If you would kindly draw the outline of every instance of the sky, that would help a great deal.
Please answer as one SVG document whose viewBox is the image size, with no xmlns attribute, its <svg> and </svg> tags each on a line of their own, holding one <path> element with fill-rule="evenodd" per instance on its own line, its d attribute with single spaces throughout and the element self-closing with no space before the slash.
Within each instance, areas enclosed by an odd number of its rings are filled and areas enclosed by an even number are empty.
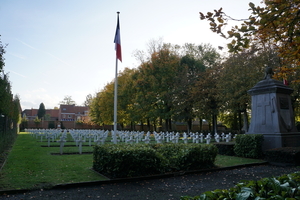
<svg viewBox="0 0 300 200">
<path fill-rule="evenodd" d="M 53 0 L 49 1 L 43 0 L 1 0 L 0 9 L 0 32 L 2 44 L 8 44 L 6 48 L 4 72 L 9 74 L 13 94 L 20 97 L 22 110 L 34 108 L 38 109 L 42 102 L 48 110 L 59 106 L 59 102 L 63 100 L 65 96 L 71 96 L 77 105 L 83 105 L 87 95 L 94 95 L 104 88 L 106 84 L 114 80 L 116 69 L 116 56 L 114 42 L 117 19 L 117 12 L 120 12 L 120 28 L 122 55 L 122 62 L 118 62 L 118 72 L 122 71 L 126 68 L 136 68 L 141 63 L 133 56 L 136 50 L 147 51 L 147 46 L 151 40 L 157 40 L 161 39 L 166 43 L 181 45 L 186 43 L 201 44 L 210 44 L 214 47 L 223 46 L 229 42 L 209 30 L 208 22 L 199 19 L 199 12 L 206 13 L 222 7 L 225 12 L 233 18 L 244 19 L 250 15 L 249 2 L 259 5 L 261 0 L 150 0 Z"/>
</svg>

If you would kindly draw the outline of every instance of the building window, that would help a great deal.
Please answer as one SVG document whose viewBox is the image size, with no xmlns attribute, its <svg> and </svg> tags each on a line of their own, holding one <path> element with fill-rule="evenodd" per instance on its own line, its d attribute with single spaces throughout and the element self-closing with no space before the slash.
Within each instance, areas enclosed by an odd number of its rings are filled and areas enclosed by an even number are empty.
<svg viewBox="0 0 300 200">
<path fill-rule="evenodd" d="M 68 115 L 68 118 L 71 118 L 71 115 Z"/>
</svg>

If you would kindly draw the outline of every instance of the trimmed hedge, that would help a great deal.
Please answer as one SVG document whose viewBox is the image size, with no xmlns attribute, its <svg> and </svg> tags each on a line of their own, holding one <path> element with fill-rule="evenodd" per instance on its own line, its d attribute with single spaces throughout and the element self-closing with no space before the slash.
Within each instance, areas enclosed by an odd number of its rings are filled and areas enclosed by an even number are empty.
<svg viewBox="0 0 300 200">
<path fill-rule="evenodd" d="M 264 137 L 260 134 L 241 134 L 236 136 L 235 141 L 234 151 L 236 155 L 240 157 L 251 158 L 262 158 L 263 156 L 262 145 Z"/>
<path fill-rule="evenodd" d="M 216 147 L 218 148 L 218 152 L 220 155 L 235 156 L 234 149 L 235 143 L 231 142 L 232 143 L 227 143 L 221 142 L 223 143 L 215 143 Z"/>
<path fill-rule="evenodd" d="M 185 170 L 193 170 L 207 168 L 214 166 L 214 162 L 216 158 L 218 151 L 214 145 L 192 144 L 176 144 L 171 143 L 167 144 L 147 144 L 109 144 L 99 145 L 94 147 L 94 152 L 93 169 L 98 172 L 112 178 L 118 178 L 150 175 L 157 174 L 162 174 L 167 172 Z"/>
<path fill-rule="evenodd" d="M 281 147 L 283 148 L 278 148 L 267 150 L 265 153 L 265 158 L 268 162 L 283 163 L 286 165 L 300 165 L 300 147 Z"/>
<path fill-rule="evenodd" d="M 166 162 L 162 155 L 158 153 L 152 148 L 146 145 L 133 145 L 111 144 L 106 144 L 99 146 L 95 146 L 93 154 L 94 157 L 93 162 L 93 169 L 96 171 L 112 178 L 118 178 L 136 176 L 141 176 L 149 174 L 154 174 L 163 173 L 166 168 Z"/>
</svg>

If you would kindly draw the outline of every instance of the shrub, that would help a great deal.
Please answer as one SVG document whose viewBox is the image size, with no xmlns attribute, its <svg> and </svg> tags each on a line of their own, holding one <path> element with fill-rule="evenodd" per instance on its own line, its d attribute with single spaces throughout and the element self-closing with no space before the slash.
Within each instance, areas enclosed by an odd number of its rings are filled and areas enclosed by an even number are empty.
<svg viewBox="0 0 300 200">
<path fill-rule="evenodd" d="M 176 144 L 171 143 L 167 144 L 157 144 L 153 145 L 137 144 L 130 145 L 128 144 L 106 144 L 94 147 L 94 158 L 93 169 L 112 178 L 117 178 L 135 176 L 141 176 L 164 173 L 169 171 L 188 170 L 193 170 L 212 167 L 218 152 L 217 148 L 213 145 L 189 144 Z"/>
<path fill-rule="evenodd" d="M 151 146 L 154 148 L 168 160 L 169 169 L 182 170 L 192 170 L 208 168 L 214 166 L 214 162 L 218 153 L 218 149 L 212 144 L 207 145 L 195 144 L 190 144 L 176 143 L 178 144 L 171 143 L 166 144 L 158 144 Z"/>
<path fill-rule="evenodd" d="M 50 129 L 54 129 L 55 127 L 55 122 L 53 121 L 49 121 L 48 124 L 48 128 Z"/>
<path fill-rule="evenodd" d="M 179 170 L 180 170 L 179 156 L 180 157 L 181 157 L 183 152 L 182 149 L 182 145 L 180 144 L 166 143 L 168 144 L 153 144 L 150 146 L 154 149 L 164 157 L 167 159 L 165 159 L 168 165 L 168 171 Z"/>
<path fill-rule="evenodd" d="M 185 145 L 185 148 L 183 148 L 184 153 L 180 159 L 180 169 L 185 170 L 192 170 L 208 168 L 213 167 L 215 159 L 218 153 L 218 150 L 215 145 L 212 144 L 206 145 L 188 144 L 190 145 Z"/>
<path fill-rule="evenodd" d="M 241 134 L 236 136 L 234 150 L 235 154 L 240 157 L 251 158 L 261 158 L 263 155 L 262 149 L 263 135 L 259 134 Z"/>
<path fill-rule="evenodd" d="M 219 189 L 212 191 L 208 191 L 198 196 L 193 197 L 189 196 L 184 196 L 179 199 L 184 200 L 207 200 L 226 199 L 230 200 L 241 199 L 289 199 L 291 200 L 296 199 L 300 199 L 300 190 L 298 189 L 300 185 L 300 172 L 296 172 L 291 174 L 285 175 L 275 178 L 264 178 L 260 180 L 256 181 L 244 181 L 239 183 L 234 187 L 227 190 L 223 190 Z"/>
<path fill-rule="evenodd" d="M 117 178 L 136 176 L 141 176 L 145 175 L 161 173 L 165 171 L 166 167 L 166 163 L 165 159 L 161 154 L 157 153 L 154 149 L 147 145 L 138 145 L 107 144 L 103 145 L 94 147 L 94 153 L 93 168 L 97 171 L 112 178 Z"/>
<path fill-rule="evenodd" d="M 284 147 L 280 148 L 272 149 L 266 151 L 265 154 L 265 159 L 269 162 L 284 163 L 290 165 L 300 165 L 300 147 Z"/>
<path fill-rule="evenodd" d="M 218 149 L 218 153 L 221 155 L 233 156 L 235 155 L 234 150 L 234 143 L 215 143 L 215 144 Z"/>
</svg>

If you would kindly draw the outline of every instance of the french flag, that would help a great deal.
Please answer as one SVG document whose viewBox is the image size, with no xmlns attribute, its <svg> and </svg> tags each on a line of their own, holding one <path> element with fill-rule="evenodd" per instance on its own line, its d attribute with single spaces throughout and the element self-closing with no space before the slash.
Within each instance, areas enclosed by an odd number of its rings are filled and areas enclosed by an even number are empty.
<svg viewBox="0 0 300 200">
<path fill-rule="evenodd" d="M 116 53 L 116 58 L 120 60 L 122 62 L 121 46 L 120 30 L 119 19 L 119 13 L 118 11 L 117 26 L 114 40 Z"/>
</svg>

